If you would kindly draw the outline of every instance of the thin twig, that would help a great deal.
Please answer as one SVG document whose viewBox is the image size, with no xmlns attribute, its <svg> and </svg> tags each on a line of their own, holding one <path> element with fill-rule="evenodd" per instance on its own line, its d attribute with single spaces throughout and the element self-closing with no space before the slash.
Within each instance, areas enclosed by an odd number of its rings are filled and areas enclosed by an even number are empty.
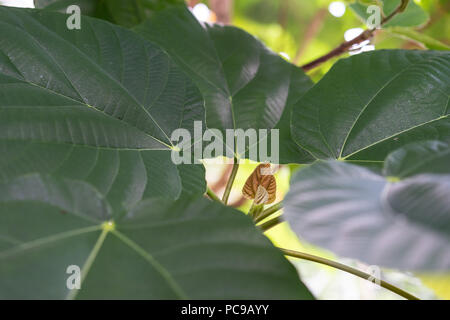
<svg viewBox="0 0 450 320">
<path fill-rule="evenodd" d="M 276 217 L 270 220 L 259 225 L 257 226 L 264 232 L 265 232 L 279 224 L 283 222 L 284 222 L 284 220 L 281 215 Z"/>
<path fill-rule="evenodd" d="M 234 158 L 234 161 L 231 173 L 228 181 L 223 195 L 222 200 L 225 205 L 227 204 L 228 200 L 233 184 L 234 181 L 238 171 L 239 165 L 239 160 L 236 158 Z"/>
<path fill-rule="evenodd" d="M 305 71 L 311 70 L 316 67 L 332 58 L 340 55 L 346 52 L 354 45 L 370 39 L 372 38 L 377 28 L 372 29 L 367 29 L 358 36 L 350 41 L 346 41 L 342 43 L 337 47 L 326 54 L 300 67 Z M 402 0 L 401 4 L 389 15 L 383 18 L 380 23 L 380 26 L 390 21 L 393 17 L 399 13 L 404 11 L 408 4 L 409 0 Z"/>
<path fill-rule="evenodd" d="M 287 249 L 279 248 L 284 254 L 288 256 L 311 261 L 329 266 L 352 274 L 369 281 L 374 282 L 378 284 L 382 287 L 399 295 L 409 300 L 420 300 L 420 299 L 409 293 L 383 280 L 375 278 L 374 276 L 351 267 L 325 258 L 305 253 Z"/>
</svg>

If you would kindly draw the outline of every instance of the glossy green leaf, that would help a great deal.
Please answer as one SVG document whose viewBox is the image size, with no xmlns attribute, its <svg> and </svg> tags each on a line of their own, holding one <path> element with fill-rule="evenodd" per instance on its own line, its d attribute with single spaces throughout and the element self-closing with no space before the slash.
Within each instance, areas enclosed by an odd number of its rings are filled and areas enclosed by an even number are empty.
<svg viewBox="0 0 450 320">
<path fill-rule="evenodd" d="M 53 173 L 87 180 L 105 193 L 107 198 L 118 202 L 124 211 L 142 198 L 162 196 L 173 199 L 179 198 L 182 188 L 180 174 L 170 157 L 172 144 L 169 138 L 173 130 L 180 127 L 192 130 L 194 120 L 204 121 L 203 100 L 198 90 L 186 76 L 162 50 L 131 32 L 104 22 L 83 17 L 81 30 L 67 30 L 66 25 L 66 16 L 56 13 L 14 9 L 0 7 L 0 22 L 2 33 L 0 44 L 0 146 L 5 155 L 0 161 L 1 170 L 0 179 L 7 180 L 17 175 L 38 172 Z M 197 185 L 205 190 L 203 170 L 195 170 Z"/>
<path fill-rule="evenodd" d="M 356 258 L 366 263 L 409 270 L 448 270 L 450 266 L 450 195 L 450 168 L 447 168 L 447 174 L 436 175 L 428 174 L 415 175 L 397 182 L 389 182 L 385 177 L 378 175 L 363 167 L 334 160 L 326 162 L 321 161 L 299 171 L 291 181 L 291 188 L 285 199 L 284 213 L 292 228 L 299 236 L 312 243 L 326 248 L 342 256 Z"/>
<path fill-rule="evenodd" d="M 418 5 L 412 0 L 410 0 L 407 7 L 403 12 L 398 14 L 383 26 L 386 27 L 398 26 L 403 27 L 410 27 L 419 26 L 427 22 L 429 18 L 428 14 Z M 360 3 L 354 3 L 349 6 L 364 22 L 368 19 L 369 15 L 367 11 L 368 6 L 364 4 Z M 387 16 L 393 12 L 400 4 L 402 0 L 381 0 L 383 4 L 383 11 L 385 16 Z"/>
<path fill-rule="evenodd" d="M 449 95 L 450 91 L 450 52 L 434 51 L 380 50 L 357 55 L 338 61 L 322 80 L 306 93 L 294 107 L 291 122 L 293 138 L 302 147 L 318 158 L 335 158 L 361 162 L 374 161 L 383 161 L 389 152 L 411 142 L 422 140 L 435 140 L 450 141 Z"/>
<path fill-rule="evenodd" d="M 309 78 L 297 67 L 287 62 L 264 46 L 261 42 L 242 30 L 231 26 L 212 25 L 199 23 L 186 7 L 175 6 L 155 13 L 150 20 L 135 28 L 138 33 L 161 46 L 180 66 L 186 73 L 190 75 L 201 91 L 205 100 L 207 127 L 221 130 L 237 128 L 269 129 L 276 128 L 280 130 L 280 162 L 310 162 L 313 158 L 306 152 L 295 147 L 290 136 L 288 123 L 290 115 L 290 103 L 294 103 L 311 85 Z"/>
<path fill-rule="evenodd" d="M 19 177 L 6 183 L 0 183 L 0 299 L 182 299 L 311 299 L 312 295 L 299 280 L 295 269 L 271 243 L 254 226 L 250 218 L 235 210 L 204 199 L 193 201 L 185 200 L 175 203 L 153 198 L 137 203 L 122 217 L 113 217 L 116 204 L 104 198 L 102 193 L 92 185 L 83 181 L 49 175 L 33 174 Z M 69 290 L 65 284 L 71 273 L 66 273 L 67 268 L 73 264 L 81 268 L 81 289 Z"/>
<path fill-rule="evenodd" d="M 383 172 L 385 176 L 400 178 L 408 177 L 417 174 L 425 173 L 442 174 L 450 173 L 450 146 L 446 143 L 438 141 L 422 141 L 420 142 L 412 143 L 389 154 L 385 161 Z"/>
</svg>

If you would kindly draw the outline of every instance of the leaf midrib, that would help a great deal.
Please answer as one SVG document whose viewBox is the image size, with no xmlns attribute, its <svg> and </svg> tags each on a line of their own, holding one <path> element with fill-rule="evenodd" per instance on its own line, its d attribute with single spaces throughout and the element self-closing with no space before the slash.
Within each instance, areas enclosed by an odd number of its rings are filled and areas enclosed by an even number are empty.
<svg viewBox="0 0 450 320">
<path fill-rule="evenodd" d="M 116 230 L 109 231 L 101 225 L 95 225 L 87 227 L 66 231 L 61 233 L 33 240 L 26 243 L 21 243 L 17 246 L 2 252 L 0 252 L 0 259 L 28 250 L 55 242 L 61 240 L 87 233 L 102 230 L 102 231 L 93 247 L 84 264 L 82 270 L 82 282 L 85 280 L 101 249 L 106 238 L 109 233 L 113 234 L 117 238 L 150 264 L 162 278 L 166 281 L 168 285 L 178 298 L 186 300 L 187 296 L 167 269 L 161 264 L 150 254 L 135 242 L 123 234 Z M 71 290 L 66 298 L 71 300 L 76 298 L 79 290 Z"/>
<path fill-rule="evenodd" d="M 99 71 L 116 84 L 147 114 L 149 118 L 162 132 L 169 142 L 171 141 L 164 130 L 160 126 L 144 106 L 136 100 L 136 98 L 129 92 L 127 88 L 122 85 L 122 83 L 111 77 L 109 73 L 104 70 L 87 55 L 77 47 L 53 31 L 43 24 L 40 23 L 30 16 L 27 16 L 32 23 L 43 28 L 56 38 L 61 40 L 87 60 Z M 24 76 L 23 80 L 17 79 L 38 87 L 79 103 L 103 113 L 117 120 L 122 121 L 108 114 L 101 110 L 87 104 L 73 84 L 67 76 L 65 72 L 58 63 L 57 63 L 52 55 L 40 45 L 35 37 L 14 25 L 3 22 L 0 22 L 0 24 L 4 24 L 13 28 L 24 34 L 29 38 L 31 38 L 38 47 L 45 51 L 51 59 L 61 71 L 82 101 L 79 101 L 67 96 L 61 94 L 49 89 L 28 81 Z M 125 122 L 126 123 L 151 137 L 161 143 L 168 146 L 170 149 L 170 146 L 140 129 Z M 10 9 L 5 11 L 10 14 Z M 115 34 L 114 28 L 111 28 L 114 34 Z M 16 65 L 9 59 L 14 66 Z M 9 58 L 9 56 L 2 52 L 5 55 Z"/>
<path fill-rule="evenodd" d="M 128 237 L 116 230 L 113 230 L 111 233 L 113 234 L 124 243 L 132 249 L 140 256 L 148 262 L 160 275 L 168 284 L 170 288 L 171 288 L 178 298 L 183 299 L 187 299 L 187 296 L 181 288 L 167 269 L 161 264 L 150 254 L 146 251 L 134 241 Z"/>
<path fill-rule="evenodd" d="M 408 66 L 397 73 L 382 86 L 369 100 L 362 109 L 354 121 L 345 138 L 340 150 L 339 158 L 341 158 L 346 145 L 347 141 L 351 134 L 358 121 L 371 103 L 372 103 L 374 99 L 378 97 L 384 89 L 385 89 L 396 79 L 411 68 L 428 62 L 438 57 L 432 56 L 430 58 L 426 58 L 418 62 L 414 63 L 410 63 Z M 360 150 L 353 152 L 354 153 L 360 152 Z M 398 134 L 398 133 L 391 135 L 394 136 Z M 349 157 L 348 155 L 343 158 Z"/>
<path fill-rule="evenodd" d="M 92 225 L 87 227 L 70 230 L 33 240 L 28 242 L 23 242 L 14 247 L 10 249 L 0 252 L 0 259 L 4 259 L 10 256 L 20 253 L 24 251 L 29 250 L 48 244 L 52 243 L 56 241 L 61 240 L 79 235 L 86 233 L 97 231 L 101 230 L 101 225 Z"/>
<path fill-rule="evenodd" d="M 377 141 L 365 147 L 355 151 L 348 155 L 342 158 L 342 160 L 346 160 L 350 157 L 353 156 L 358 153 L 374 146 L 396 136 L 400 135 L 404 133 L 429 124 L 449 117 L 450 115 L 446 115 L 444 116 L 440 116 L 439 118 L 435 118 L 428 121 L 401 131 Z"/>
</svg>

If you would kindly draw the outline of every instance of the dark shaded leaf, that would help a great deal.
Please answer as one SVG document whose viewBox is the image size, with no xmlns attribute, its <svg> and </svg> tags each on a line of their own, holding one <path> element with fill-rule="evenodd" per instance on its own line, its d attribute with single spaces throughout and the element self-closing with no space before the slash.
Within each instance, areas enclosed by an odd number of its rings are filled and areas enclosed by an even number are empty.
<svg viewBox="0 0 450 320">
<path fill-rule="evenodd" d="M 163 51 L 131 32 L 104 22 L 84 17 L 81 30 L 68 30 L 65 26 L 66 16 L 56 13 L 15 9 L 0 7 L 0 22 L 3 34 L 0 43 L 0 147 L 6 155 L 0 160 L 1 171 L 0 179 L 7 180 L 18 175 L 39 172 L 51 173 L 84 179 L 104 191 L 107 198 L 120 203 L 124 210 L 142 198 L 162 196 L 173 199 L 179 198 L 182 186 L 180 176 L 170 157 L 172 144 L 169 138 L 173 130 L 181 126 L 191 131 L 194 120 L 203 121 L 204 113 L 202 97 L 194 85 Z M 199 184 L 204 184 L 204 174 L 197 170 Z"/>
<path fill-rule="evenodd" d="M 385 161 L 384 170 L 384 175 L 392 177 L 403 178 L 422 173 L 445 174 L 450 172 L 450 148 L 448 144 L 438 141 L 423 141 L 407 145 L 389 154 Z"/>
<path fill-rule="evenodd" d="M 322 246 L 346 257 L 356 258 L 368 263 L 403 269 L 426 270 L 436 269 L 443 270 L 450 268 L 450 169 L 449 167 L 446 175 L 434 175 L 428 174 L 416 175 L 397 182 L 390 182 L 385 178 L 362 167 L 338 161 L 320 161 L 302 170 L 293 178 L 290 190 L 285 199 L 285 216 L 296 233 L 301 237 L 312 243 Z"/>
<path fill-rule="evenodd" d="M 250 218 L 235 210 L 204 199 L 194 201 L 184 200 L 174 203 L 158 199 L 147 200 L 137 204 L 122 217 L 113 217 L 114 204 L 104 199 L 101 193 L 88 183 L 77 180 L 35 174 L 17 178 L 7 183 L 0 183 L 0 298 L 5 299 L 175 299 L 183 298 L 208 299 L 311 299 L 312 295 L 299 280 L 295 269 L 271 243 L 254 226 Z M 71 265 L 78 265 L 81 269 L 81 290 L 68 290 L 66 286 L 66 268 Z"/>
</svg>

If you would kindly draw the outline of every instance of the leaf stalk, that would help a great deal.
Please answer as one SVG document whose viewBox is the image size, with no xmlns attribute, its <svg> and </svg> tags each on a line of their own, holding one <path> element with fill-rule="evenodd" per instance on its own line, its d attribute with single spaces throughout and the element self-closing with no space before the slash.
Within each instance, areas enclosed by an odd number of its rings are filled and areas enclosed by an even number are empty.
<svg viewBox="0 0 450 320">
<path fill-rule="evenodd" d="M 283 203 L 281 202 L 279 202 L 273 205 L 261 212 L 261 214 L 255 218 L 255 223 L 259 223 L 260 222 L 274 213 L 282 209 L 283 207 Z"/>
<path fill-rule="evenodd" d="M 311 261 L 332 267 L 349 273 L 359 277 L 366 280 L 377 283 L 382 287 L 403 297 L 409 300 L 420 300 L 419 298 L 389 283 L 383 280 L 374 277 L 374 276 L 338 262 L 334 261 L 321 257 L 297 251 L 281 248 L 279 248 L 285 255 L 296 258 Z"/>
<path fill-rule="evenodd" d="M 259 225 L 257 226 L 260 227 L 263 232 L 265 232 L 279 224 L 285 221 L 284 220 L 284 219 L 280 216 L 278 216 L 270 220 Z"/>
<path fill-rule="evenodd" d="M 228 181 L 222 198 L 222 202 L 226 205 L 228 201 L 231 190 L 239 168 L 239 162 L 237 158 L 235 156 L 234 160 L 233 167 Z"/>
</svg>

